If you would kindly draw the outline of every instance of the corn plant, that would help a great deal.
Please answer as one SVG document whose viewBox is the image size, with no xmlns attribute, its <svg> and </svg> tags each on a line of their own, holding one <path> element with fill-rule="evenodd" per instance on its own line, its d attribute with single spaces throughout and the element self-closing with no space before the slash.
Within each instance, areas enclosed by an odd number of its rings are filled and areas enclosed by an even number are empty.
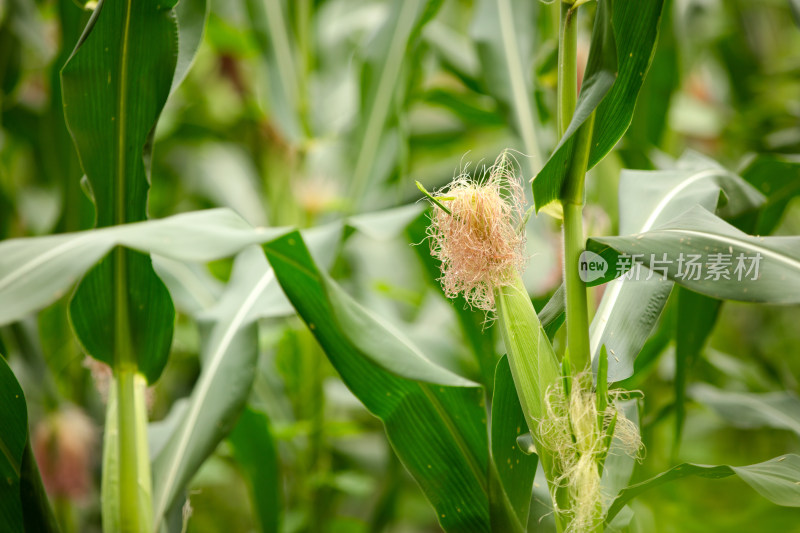
<svg viewBox="0 0 800 533">
<path fill-rule="evenodd" d="M 800 299 L 800 242 L 796 198 L 800 193 L 797 122 L 798 2 L 701 2 L 694 0 L 475 0 L 296 0 L 100 0 L 96 2 L 8 0 L 0 6 L 0 381 L 0 532 L 367 531 L 528 532 L 791 530 L 800 518 L 800 429 L 795 328 L 770 325 L 796 312 Z M 736 454 L 726 447 L 739 439 L 748 444 Z"/>
</svg>

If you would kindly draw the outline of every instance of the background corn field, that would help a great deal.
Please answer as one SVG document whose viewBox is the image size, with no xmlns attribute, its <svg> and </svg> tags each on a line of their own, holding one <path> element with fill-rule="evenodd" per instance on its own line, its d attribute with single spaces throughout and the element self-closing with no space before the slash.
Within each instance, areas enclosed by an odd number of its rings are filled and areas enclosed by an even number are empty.
<svg viewBox="0 0 800 533">
<path fill-rule="evenodd" d="M 523 453 L 525 426 L 497 328 L 485 314 L 444 298 L 425 235 L 430 213 L 414 181 L 436 190 L 462 171 L 475 176 L 505 148 L 514 150 L 529 204 L 534 201 L 528 181 L 541 172 L 559 142 L 556 124 L 559 5 L 524 0 L 173 0 L 0 0 L 0 354 L 0 469 L 0 532 L 128 530 L 101 517 L 102 454 L 112 445 L 105 408 L 120 388 L 147 382 L 146 404 L 138 407 L 149 445 L 138 461 L 152 476 L 152 492 L 141 505 L 139 531 L 391 533 L 513 531 L 495 523 L 492 468 L 497 468 L 503 493 L 526 531 L 555 531 L 551 500 L 535 456 Z M 790 0 L 602 0 L 613 6 L 617 51 L 630 50 L 630 63 L 620 62 L 608 100 L 622 103 L 596 119 L 610 124 L 587 177 L 585 227 L 593 251 L 626 244 L 603 237 L 640 233 L 699 204 L 752 235 L 800 236 L 800 2 Z M 640 426 L 645 449 L 641 461 L 610 457 L 609 495 L 685 462 L 693 478 L 674 471 L 632 500 L 620 500 L 615 528 L 645 532 L 800 531 L 800 418 L 800 269 L 796 265 L 771 290 L 765 305 L 720 300 L 735 290 L 634 282 L 590 288 L 591 340 L 609 349 L 609 380 L 637 393 L 625 410 Z M 560 231 L 556 220 L 541 212 L 527 223 L 528 268 L 522 277 L 557 352 L 564 352 L 563 309 L 541 309 L 563 297 Z M 597 2 L 588 3 L 578 17 L 578 82 L 589 55 Z M 705 470 L 692 465 L 751 465 L 773 459 L 781 485 L 723 466 Z M 50 518 L 36 472 L 37 466 L 58 527 Z M 693 213 L 702 230 L 722 221 Z M 795 264 L 800 243 L 783 241 Z"/>
</svg>

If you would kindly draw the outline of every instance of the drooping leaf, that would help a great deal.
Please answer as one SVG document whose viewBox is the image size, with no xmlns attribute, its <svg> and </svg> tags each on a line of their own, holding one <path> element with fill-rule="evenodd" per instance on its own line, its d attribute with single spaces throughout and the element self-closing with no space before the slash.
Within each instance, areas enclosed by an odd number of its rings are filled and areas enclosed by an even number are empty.
<svg viewBox="0 0 800 533">
<path fill-rule="evenodd" d="M 608 153 L 624 134 L 630 124 L 638 94 L 653 56 L 664 0 L 653 0 L 645 2 L 616 1 L 611 8 L 611 25 L 613 29 L 613 40 L 616 44 L 616 57 L 612 65 L 609 50 L 602 50 L 602 60 L 595 64 L 597 70 L 590 70 L 592 63 L 588 65 L 585 79 L 573 119 L 567 131 L 545 166 L 533 182 L 534 197 L 537 210 L 559 198 L 566 170 L 565 163 L 570 161 L 574 134 L 595 108 L 596 114 L 592 146 L 589 158 L 589 168 L 593 167 Z M 596 26 L 592 41 L 592 53 L 595 53 L 596 32 L 604 28 Z M 592 76 L 596 76 L 593 84 L 589 85 Z M 602 10 L 598 9 L 597 17 L 601 17 Z"/>
<path fill-rule="evenodd" d="M 645 171 L 624 170 L 620 177 L 619 195 L 620 215 L 620 234 L 627 234 L 646 231 L 679 215 L 690 205 L 700 205 L 710 210 L 717 209 L 721 196 L 724 200 L 721 208 L 726 215 L 735 216 L 754 210 L 763 202 L 763 196 L 739 177 L 710 160 L 700 159 L 690 153 L 678 160 L 675 170 Z M 595 362 L 601 345 L 606 345 L 609 355 L 609 380 L 613 382 L 628 378 L 632 374 L 634 361 L 655 326 L 672 288 L 672 284 L 655 276 L 648 280 L 649 272 L 641 270 L 638 281 L 630 281 L 623 278 L 614 280 L 607 286 L 591 326 L 590 345 Z M 617 264 L 608 262 L 608 271 L 614 270 Z"/>
<path fill-rule="evenodd" d="M 618 62 L 614 31 L 612 20 L 617 8 L 615 0 L 601 0 L 598 4 L 591 38 L 590 53 L 576 106 L 571 120 L 558 144 L 543 168 L 537 175 L 533 182 L 534 201 L 537 211 L 561 197 L 562 187 L 573 158 L 577 133 L 595 111 L 611 89 L 617 75 Z"/>
<path fill-rule="evenodd" d="M 169 93 L 174 74 L 178 49 L 177 28 L 171 3 L 156 0 L 115 2 L 100 0 L 76 48 L 62 70 L 62 89 L 66 120 L 94 196 L 97 227 L 104 227 L 145 220 L 149 182 L 144 160 L 144 148 Z M 174 312 L 168 292 L 153 270 L 149 256 L 118 248 L 87 273 L 70 302 L 70 314 L 75 331 L 82 345 L 94 357 L 114 367 L 121 361 L 120 346 L 124 345 L 149 381 L 156 381 L 165 365 L 171 342 Z"/>
<path fill-rule="evenodd" d="M 745 466 L 732 466 L 724 465 L 714 466 L 685 463 L 674 467 L 648 480 L 628 487 L 621 491 L 611 506 L 606 520 L 609 521 L 624 507 L 626 503 L 645 491 L 671 481 L 690 476 L 697 476 L 716 479 L 737 475 L 762 496 L 779 505 L 794 507 L 800 507 L 800 485 L 796 484 L 800 476 L 800 455 L 788 454 L 761 463 Z"/>
<path fill-rule="evenodd" d="M 746 429 L 768 427 L 789 430 L 800 436 L 800 399 L 796 394 L 787 391 L 763 393 L 746 393 L 720 390 L 710 385 L 698 383 L 689 388 L 689 396 L 694 400 L 712 409 L 729 424 L 735 427 Z"/>
<path fill-rule="evenodd" d="M 66 293 L 74 282 L 115 246 L 125 246 L 144 253 L 152 253 L 182 261 L 205 262 L 231 256 L 247 246 L 267 241 L 287 230 L 280 228 L 253 228 L 229 209 L 216 209 L 178 215 L 163 219 L 74 233 L 35 238 L 13 239 L 0 242 L 0 324 L 9 323 L 51 303 Z"/>
<path fill-rule="evenodd" d="M 393 449 L 436 509 L 437 518 L 445 531 L 490 531 L 487 476 L 488 469 L 488 444 L 481 388 L 432 364 L 399 333 L 384 328 L 382 323 L 363 310 L 356 312 L 357 304 L 315 266 L 299 234 L 292 233 L 265 245 L 264 249 L 280 283 L 290 300 L 313 333 L 348 387 L 370 411 L 382 420 Z M 340 319 L 359 315 L 363 320 L 359 326 L 350 321 L 350 325 L 359 329 L 345 329 Z M 387 352 L 408 357 L 408 362 L 387 361 Z M 416 377 L 424 368 L 429 373 L 420 380 L 411 379 L 402 373 Z M 367 333 L 367 339 L 378 339 L 380 343 L 368 340 L 354 341 L 353 337 Z"/>
<path fill-rule="evenodd" d="M 245 408 L 229 438 L 235 459 L 249 486 L 253 506 L 262 532 L 267 533 L 280 531 L 281 505 L 281 483 L 276 445 L 271 432 L 269 420 L 265 413 L 251 408 Z"/>
<path fill-rule="evenodd" d="M 653 267 L 654 255 L 660 273 L 663 266 L 666 277 L 696 292 L 720 299 L 787 304 L 800 302 L 800 292 L 790 289 L 800 283 L 800 237 L 756 237 L 745 234 L 699 206 L 691 209 L 677 218 L 650 231 L 631 236 L 595 238 L 588 239 L 588 248 L 606 258 L 610 265 L 617 265 L 620 254 L 642 254 L 635 260 L 649 267 Z M 687 267 L 690 254 L 697 257 L 698 268 Z M 611 278 L 617 274 L 613 267 L 609 269 Z"/>
<path fill-rule="evenodd" d="M 514 531 L 526 531 L 533 483 L 539 458 L 534 454 L 529 454 L 521 450 L 517 440 L 520 435 L 528 434 L 528 429 L 524 414 L 521 409 L 507 357 L 503 356 L 498 363 L 493 391 L 491 427 L 491 454 L 493 465 L 499 480 L 499 486 L 491 485 L 490 491 L 493 531 L 507 531 L 506 527 L 512 527 Z M 502 521 L 508 517 L 512 517 L 510 526 Z"/>
<path fill-rule="evenodd" d="M 51 510 L 29 442 L 27 408 L 24 395 L 20 386 L 2 354 L 0 354 L 0 403 L 3 407 L 0 411 L 0 522 L 3 526 L 3 530 L 12 533 L 57 533 L 59 529 Z"/>
</svg>

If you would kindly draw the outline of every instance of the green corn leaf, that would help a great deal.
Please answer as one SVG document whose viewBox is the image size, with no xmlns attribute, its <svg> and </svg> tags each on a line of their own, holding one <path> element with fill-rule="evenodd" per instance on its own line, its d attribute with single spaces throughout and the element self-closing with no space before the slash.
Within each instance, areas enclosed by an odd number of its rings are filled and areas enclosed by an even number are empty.
<svg viewBox="0 0 800 533">
<path fill-rule="evenodd" d="M 718 479 L 736 475 L 762 496 L 779 505 L 793 507 L 800 507 L 800 486 L 797 482 L 800 477 L 800 455 L 788 454 L 761 463 L 739 467 L 724 465 L 714 466 L 684 463 L 674 467 L 650 479 L 623 489 L 616 498 L 610 508 L 606 520 L 607 524 L 631 500 L 645 491 L 671 481 L 690 476 L 695 476 Z"/>
<path fill-rule="evenodd" d="M 761 393 L 747 393 L 722 390 L 707 384 L 698 383 L 690 387 L 688 395 L 695 401 L 710 408 L 726 422 L 734 427 L 746 429 L 763 428 L 775 428 L 791 431 L 800 436 L 800 399 L 795 393 L 788 391 Z"/>
<path fill-rule="evenodd" d="M 679 215 L 692 205 L 700 205 L 710 210 L 719 208 L 720 212 L 732 217 L 754 210 L 763 203 L 763 196 L 743 179 L 721 167 L 716 163 L 690 153 L 681 158 L 672 170 L 646 171 L 623 170 L 620 179 L 619 193 L 620 217 L 620 233 L 625 234 L 647 231 Z M 609 357 L 609 382 L 616 382 L 631 376 L 635 359 L 655 326 L 672 288 L 672 284 L 654 279 L 646 280 L 646 272 L 638 281 L 614 280 L 608 285 L 596 313 L 590 329 L 590 345 L 595 366 L 600 347 L 606 345 Z M 613 270 L 617 264 L 609 262 L 608 269 Z M 642 307 L 648 311 L 642 314 Z"/>
<path fill-rule="evenodd" d="M 668 278 L 694 291 L 713 298 L 765 303 L 788 304 L 800 302 L 800 291 L 794 290 L 800 283 L 800 237 L 756 237 L 745 234 L 699 206 L 691 209 L 677 218 L 645 233 L 622 237 L 591 238 L 588 242 L 588 248 L 606 259 L 610 265 L 616 265 L 620 254 L 643 254 L 642 265 L 651 266 L 652 254 L 658 254 L 657 260 L 662 260 L 665 253 L 668 262 L 666 272 Z M 680 253 L 701 255 L 702 266 L 698 279 L 694 279 L 695 274 L 678 276 Z M 709 268 L 710 263 L 721 265 L 719 280 Z M 736 271 L 739 255 L 743 258 L 745 270 Z M 731 265 L 726 269 L 724 261 L 727 256 L 731 257 Z M 722 254 L 722 264 L 715 259 L 715 254 Z M 612 278 L 615 274 L 615 268 L 609 268 Z"/>
<path fill-rule="evenodd" d="M 3 530 L 12 533 L 57 533 L 59 529 L 49 504 L 29 442 L 27 408 L 23 392 L 2 354 L 0 354 L 0 403 L 3 407 L 0 411 L 0 522 L 3 526 Z"/>
<path fill-rule="evenodd" d="M 526 531 L 533 483 L 538 463 L 538 457 L 521 450 L 517 440 L 519 436 L 529 434 L 524 414 L 521 409 L 507 357 L 503 356 L 498 362 L 497 366 L 493 391 L 491 426 L 491 456 L 499 484 L 491 486 L 492 523 L 494 531 Z"/>
<path fill-rule="evenodd" d="M 593 167 L 608 153 L 624 134 L 630 124 L 637 98 L 654 53 L 660 18 L 664 2 L 660 0 L 641 2 L 615 1 L 612 6 L 602 6 L 610 0 L 601 0 L 597 13 L 598 20 L 593 33 L 591 54 L 597 54 L 597 62 L 589 62 L 574 116 L 562 140 L 533 183 L 534 197 L 537 211 L 559 198 L 574 144 L 574 135 L 582 124 L 596 108 L 596 113 L 593 138 L 589 161 L 589 168 Z M 602 35 L 613 26 L 613 38 Z M 612 59 L 613 49 L 609 50 L 609 44 L 613 47 L 615 42 L 616 56 Z M 606 16 L 611 16 L 610 22 L 603 24 Z M 601 50 L 594 50 L 601 47 L 601 43 L 605 43 Z"/>
<path fill-rule="evenodd" d="M 583 125 L 592 115 L 611 89 L 617 75 L 618 61 L 614 30 L 612 19 L 616 12 L 618 3 L 613 0 L 601 0 L 598 4 L 591 40 L 590 54 L 580 92 L 572 118 L 562 138 L 543 168 L 537 175 L 533 182 L 534 199 L 537 212 L 545 206 L 561 198 L 561 190 L 574 155 L 577 134 Z M 631 21 L 621 19 L 614 21 L 619 24 Z M 620 13 L 627 13 L 627 10 L 619 9 Z M 635 16 L 639 13 L 631 13 Z"/>
<path fill-rule="evenodd" d="M 274 282 L 274 274 L 262 262 L 261 269 L 251 267 L 261 254 L 253 247 L 238 256 L 228 287 L 217 304 L 207 312 L 205 321 L 201 323 L 201 349 L 202 371 L 176 427 L 163 447 L 153 461 L 154 492 L 153 497 L 155 531 L 159 530 L 161 522 L 198 468 L 232 427 L 235 416 L 243 407 L 252 384 L 258 351 L 257 346 L 256 304 Z"/>
<path fill-rule="evenodd" d="M 175 69 L 177 53 L 177 26 L 171 4 L 157 0 L 113 2 L 101 0 L 73 53 L 62 70 L 62 88 L 66 120 L 80 157 L 81 164 L 91 185 L 96 206 L 96 225 L 103 227 L 146 220 L 148 178 L 143 157 L 145 145 L 169 93 Z M 154 271 L 149 256 L 118 248 L 86 273 L 70 304 L 70 316 L 77 336 L 88 353 L 115 368 L 126 359 L 131 359 L 151 383 L 158 378 L 167 360 L 172 336 L 174 310 L 167 290 Z"/>
<path fill-rule="evenodd" d="M 151 253 L 176 260 L 192 262 L 206 262 L 231 256 L 250 245 L 263 243 L 285 232 L 285 228 L 254 228 L 229 209 L 215 209 L 172 216 L 168 218 L 74 233 L 42 237 L 6 240 L 0 243 L 0 324 L 10 323 L 53 302 L 65 294 L 74 283 L 79 278 L 115 246 L 124 246 L 147 254 Z"/>
<path fill-rule="evenodd" d="M 348 387 L 370 411 L 382 420 L 393 449 L 436 509 L 437 519 L 445 531 L 486 532 L 490 530 L 488 495 L 488 440 L 481 388 L 428 361 L 408 340 L 355 303 L 331 280 L 319 270 L 311 258 L 299 234 L 292 233 L 265 245 L 264 249 L 279 282 L 300 316 L 305 321 Z M 405 359 L 390 361 L 390 356 Z"/>
</svg>

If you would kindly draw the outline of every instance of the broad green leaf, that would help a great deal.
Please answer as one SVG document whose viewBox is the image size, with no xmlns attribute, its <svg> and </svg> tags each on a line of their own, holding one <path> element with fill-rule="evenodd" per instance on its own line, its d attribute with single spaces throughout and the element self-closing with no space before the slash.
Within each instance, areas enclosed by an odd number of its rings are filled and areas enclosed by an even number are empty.
<svg viewBox="0 0 800 533">
<path fill-rule="evenodd" d="M 688 153 L 677 162 L 677 168 L 672 170 L 646 171 L 622 170 L 619 183 L 620 233 L 625 234 L 647 231 L 681 214 L 691 205 L 700 205 L 710 210 L 716 209 L 721 202 L 721 210 L 729 216 L 735 216 L 753 210 L 763 203 L 763 196 L 738 176 L 729 172 L 712 161 Z M 595 362 L 601 345 L 606 345 L 609 355 L 609 381 L 616 382 L 631 376 L 635 359 L 655 326 L 672 288 L 672 283 L 653 279 L 647 280 L 648 272 L 641 270 L 639 281 L 628 281 L 622 278 L 612 281 L 607 287 L 592 323 L 590 333 L 590 346 Z M 608 270 L 614 270 L 616 263 L 609 263 Z"/>
<path fill-rule="evenodd" d="M 608 153 L 624 134 L 630 124 L 638 95 L 654 53 L 663 0 L 654 0 L 645 2 L 616 1 L 611 8 L 611 24 L 616 45 L 616 60 L 612 66 L 607 54 L 603 54 L 604 66 L 595 71 L 590 69 L 593 63 L 589 63 L 574 117 L 559 145 L 533 183 L 534 195 L 537 210 L 559 198 L 566 170 L 565 164 L 571 159 L 573 135 L 595 108 L 596 114 L 592 146 L 589 158 L 589 168 L 593 167 Z M 593 36 L 591 53 L 595 53 L 595 34 Z M 596 81 L 589 86 L 593 74 L 597 76 Z M 598 9 L 597 17 L 601 16 L 602 9 Z M 600 7 L 608 0 L 601 0 Z"/>
<path fill-rule="evenodd" d="M 177 20 L 178 34 L 178 53 L 175 70 L 170 89 L 170 93 L 174 92 L 186 77 L 192 65 L 203 38 L 210 5 L 209 0 L 180 0 L 175 8 L 175 15 Z"/>
<path fill-rule="evenodd" d="M 639 92 L 649 69 L 655 52 L 664 0 L 652 0 L 644 2 L 617 1 L 614 5 L 612 22 L 616 41 L 618 68 L 616 80 L 611 90 L 597 109 L 597 113 L 589 164 L 590 169 L 604 158 L 624 135 L 631 121 Z"/>
<path fill-rule="evenodd" d="M 794 507 L 800 507 L 800 486 L 797 482 L 800 477 L 800 455 L 788 454 L 760 463 L 741 467 L 724 465 L 714 466 L 685 463 L 674 467 L 648 480 L 628 487 L 621 491 L 611 506 L 606 520 L 608 523 L 624 507 L 626 503 L 645 491 L 671 481 L 689 476 L 696 476 L 717 479 L 737 475 L 762 496 L 779 505 Z"/>
<path fill-rule="evenodd" d="M 435 14 L 443 0 L 394 0 L 381 27 L 366 46 L 366 55 L 361 78 L 361 116 L 365 120 L 357 127 L 355 164 L 349 194 L 356 206 L 360 203 L 368 190 L 370 180 L 380 162 L 377 158 L 385 131 L 392 118 L 402 79 L 402 73 L 409 48 L 417 39 L 421 29 Z"/>
<path fill-rule="evenodd" d="M 144 160 L 144 149 L 169 93 L 174 74 L 178 51 L 177 26 L 171 4 L 157 0 L 115 1 L 101 0 L 76 47 L 62 70 L 62 88 L 66 120 L 76 146 L 83 169 L 91 185 L 96 208 L 96 226 L 103 227 L 145 220 L 149 182 Z M 154 271 L 148 256 L 119 247 L 86 274 L 70 302 L 70 318 L 79 340 L 89 354 L 115 368 L 130 358 L 151 383 L 157 380 L 167 360 L 172 337 L 174 310 L 167 290 Z"/>
<path fill-rule="evenodd" d="M 0 522 L 3 526 L 3 530 L 12 533 L 57 533 L 59 530 L 49 505 L 29 442 L 27 408 L 24 395 L 20 386 L 2 354 L 0 354 L 0 436 Z"/>
<path fill-rule="evenodd" d="M 572 118 L 563 135 L 544 167 L 536 176 L 533 182 L 533 193 L 537 212 L 545 206 L 560 199 L 562 187 L 573 158 L 576 139 L 576 135 L 583 125 L 592 115 L 611 89 L 617 75 L 618 61 L 614 30 L 612 19 L 616 13 L 619 2 L 612 0 L 599 0 L 591 38 L 590 52 L 580 92 Z M 613 21 L 617 24 L 631 24 L 632 20 L 618 20 Z M 628 10 L 619 9 L 622 14 Z M 631 13 L 635 17 L 639 13 Z"/>
<path fill-rule="evenodd" d="M 245 408 L 229 438 L 235 459 L 243 476 L 247 480 L 255 512 L 262 532 L 267 533 L 280 531 L 281 505 L 281 481 L 279 467 L 278 452 L 272 434 L 268 417 L 265 413 L 251 408 Z"/>
<path fill-rule="evenodd" d="M 536 112 L 533 95 L 531 76 L 532 52 L 535 36 L 536 17 L 540 7 L 534 2 L 511 0 L 480 0 L 477 4 L 470 29 L 470 33 L 477 47 L 481 63 L 485 90 L 499 100 L 508 111 L 512 122 L 522 142 L 522 151 L 530 157 L 530 165 L 534 172 L 538 171 L 542 164 L 541 150 L 537 136 Z"/>
<path fill-rule="evenodd" d="M 312 331 L 348 387 L 370 411 L 383 421 L 389 441 L 406 468 L 418 483 L 436 510 L 437 519 L 445 531 L 485 532 L 490 530 L 487 477 L 489 463 L 485 413 L 481 388 L 430 363 L 399 333 L 388 329 L 362 309 L 315 266 L 299 234 L 292 233 L 267 244 L 264 249 L 282 287 L 299 314 Z M 360 317 L 363 321 L 357 330 L 347 330 L 339 320 Z M 408 358 L 408 361 L 386 361 L 388 352 Z M 403 372 L 416 377 L 425 368 L 424 380 L 414 380 L 394 372 Z M 368 341 L 353 339 L 366 333 Z M 431 383 L 433 376 L 442 384 Z"/>
<path fill-rule="evenodd" d="M 788 391 L 763 393 L 749 393 L 726 391 L 718 389 L 710 385 L 697 383 L 689 389 L 689 396 L 696 401 L 709 407 L 728 423 L 735 427 L 746 429 L 768 427 L 789 430 L 800 436 L 800 398 L 795 394 Z"/>
<path fill-rule="evenodd" d="M 508 531 L 509 526 L 514 531 L 525 531 L 528 520 L 533 481 L 536 473 L 538 458 L 535 454 L 529 454 L 521 450 L 517 440 L 520 435 L 529 434 L 524 414 L 521 409 L 507 357 L 504 356 L 498 361 L 493 391 L 491 425 L 491 455 L 494 469 L 500 482 L 498 486 L 492 485 L 490 491 L 493 531 Z M 503 520 L 509 518 L 512 523 L 508 525 Z"/>
<path fill-rule="evenodd" d="M 279 228 L 253 228 L 229 209 L 215 209 L 172 216 L 168 218 L 74 233 L 35 238 L 13 239 L 0 242 L 0 324 L 5 324 L 19 319 L 36 310 L 46 306 L 65 294 L 79 277 L 116 246 L 124 246 L 145 253 L 151 253 L 180 261 L 206 262 L 230 256 L 250 245 L 264 243 L 287 230 Z"/>
<path fill-rule="evenodd" d="M 610 265 L 616 265 L 620 254 L 643 254 L 636 261 L 650 267 L 653 260 L 653 254 L 657 254 L 657 260 L 662 262 L 665 253 L 667 264 L 659 263 L 659 267 L 666 266 L 666 277 L 696 292 L 719 299 L 788 304 L 800 302 L 800 292 L 792 289 L 800 283 L 800 237 L 756 237 L 745 234 L 699 206 L 691 209 L 679 217 L 650 231 L 631 236 L 595 238 L 588 239 L 588 248 L 606 258 Z M 700 273 L 684 271 L 678 276 L 679 267 L 686 267 L 680 262 L 681 253 L 686 260 L 689 254 L 699 255 Z M 616 273 L 616 268 L 610 267 L 612 278 Z"/>
</svg>

